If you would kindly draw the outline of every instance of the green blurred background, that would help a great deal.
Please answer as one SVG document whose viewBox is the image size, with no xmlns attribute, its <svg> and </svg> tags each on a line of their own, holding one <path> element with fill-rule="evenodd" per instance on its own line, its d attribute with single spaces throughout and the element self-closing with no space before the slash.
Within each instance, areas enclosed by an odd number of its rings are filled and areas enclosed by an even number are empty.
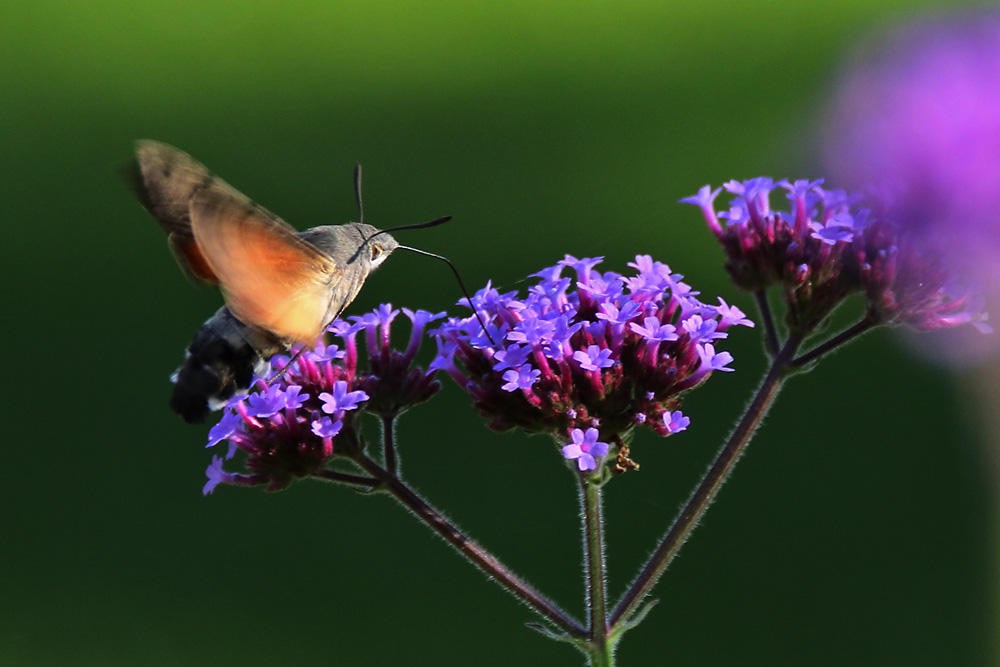
<svg viewBox="0 0 1000 667">
<path fill-rule="evenodd" d="M 578 665 L 582 656 L 523 627 L 534 618 L 387 498 L 306 482 L 278 494 L 226 487 L 203 499 L 204 427 L 188 427 L 168 411 L 169 377 L 198 326 L 221 303 L 217 292 L 185 284 L 155 223 L 129 196 L 113 172 L 139 137 L 175 144 L 299 228 L 354 219 L 351 171 L 356 160 L 365 166 L 366 218 L 380 227 L 454 215 L 451 225 L 399 235 L 407 243 L 450 256 L 473 287 L 492 279 L 504 287 L 568 254 L 606 256 L 605 270 L 620 270 L 635 253 L 650 253 L 686 275 L 695 288 L 754 309 L 725 282 L 719 251 L 695 210 L 675 203 L 702 185 L 758 175 L 815 177 L 816 128 L 838 63 L 859 34 L 922 7 L 918 2 L 565 2 L 76 2 L 6 3 L 0 21 L 0 199 L 4 232 L 6 379 L 5 479 L 0 492 L 0 665 L 186 665 L 245 664 Z M 655 592 L 661 603 L 621 644 L 622 665 L 988 665 L 996 662 L 993 472 L 984 437 L 976 433 L 968 388 L 947 371 L 914 359 L 891 332 L 880 331 L 791 383 L 715 506 Z M 487 431 L 461 392 L 448 382 L 443 393 L 400 423 L 401 455 L 409 481 L 498 556 L 575 614 L 583 615 L 575 488 L 549 441 Z M 765 366 L 757 333 L 742 330 L 730 340 L 738 373 L 717 376 L 684 404 L 694 426 L 666 442 L 643 432 L 633 450 L 643 469 L 610 485 L 606 507 L 611 590 L 616 596 L 629 581 L 746 403 Z M 447 269 L 424 258 L 399 253 L 374 275 L 351 310 L 357 314 L 382 302 L 442 311 L 460 296 Z"/>
</svg>

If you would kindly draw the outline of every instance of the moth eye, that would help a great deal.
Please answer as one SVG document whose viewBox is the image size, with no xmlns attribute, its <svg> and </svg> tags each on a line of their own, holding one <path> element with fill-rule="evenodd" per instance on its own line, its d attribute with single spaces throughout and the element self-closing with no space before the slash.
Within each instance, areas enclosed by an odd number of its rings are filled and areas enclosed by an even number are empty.
<svg viewBox="0 0 1000 667">
<path fill-rule="evenodd" d="M 374 260 L 381 256 L 383 250 L 379 246 L 371 245 L 371 259 Z"/>
</svg>

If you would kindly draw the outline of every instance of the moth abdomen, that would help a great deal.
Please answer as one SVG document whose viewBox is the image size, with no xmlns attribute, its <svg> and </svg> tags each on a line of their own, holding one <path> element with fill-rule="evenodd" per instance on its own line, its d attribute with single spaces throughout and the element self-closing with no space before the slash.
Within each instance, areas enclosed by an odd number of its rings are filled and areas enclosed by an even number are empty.
<svg viewBox="0 0 1000 667">
<path fill-rule="evenodd" d="M 174 375 L 175 388 L 170 403 L 171 409 L 189 423 L 202 423 L 210 411 L 221 408 L 231 397 L 248 389 L 256 371 L 262 371 L 265 363 L 270 357 L 286 349 L 288 345 L 269 333 L 244 325 L 224 306 L 203 325 L 188 348 L 184 362 Z"/>
</svg>

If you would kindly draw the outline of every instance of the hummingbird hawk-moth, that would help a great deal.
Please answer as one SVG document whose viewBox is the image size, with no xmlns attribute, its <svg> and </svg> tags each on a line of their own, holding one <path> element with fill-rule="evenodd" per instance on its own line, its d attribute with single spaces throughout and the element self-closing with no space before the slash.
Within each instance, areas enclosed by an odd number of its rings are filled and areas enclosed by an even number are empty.
<svg viewBox="0 0 1000 667">
<path fill-rule="evenodd" d="M 169 246 L 183 271 L 201 281 L 220 286 L 226 302 L 198 331 L 173 379 L 175 386 L 169 406 L 188 422 L 202 422 L 211 410 L 221 408 L 230 397 L 249 388 L 255 374 L 263 371 L 269 358 L 297 342 L 312 343 L 355 298 L 369 274 L 400 246 L 391 235 L 363 222 L 319 226 L 300 232 L 216 176 L 184 152 L 158 141 L 138 141 L 134 161 L 127 166 L 128 177 L 140 202 L 167 233 Z M 445 217 L 423 226 L 446 221 Z"/>
</svg>

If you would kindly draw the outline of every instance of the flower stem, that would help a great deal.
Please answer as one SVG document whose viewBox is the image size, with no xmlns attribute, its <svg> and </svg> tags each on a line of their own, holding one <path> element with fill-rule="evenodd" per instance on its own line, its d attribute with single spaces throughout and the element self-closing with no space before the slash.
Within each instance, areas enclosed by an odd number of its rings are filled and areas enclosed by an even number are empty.
<svg viewBox="0 0 1000 667">
<path fill-rule="evenodd" d="M 611 617 L 611 626 L 613 631 L 628 620 L 668 566 L 720 490 L 773 401 L 787 376 L 792 359 L 802 340 L 801 336 L 792 334 L 776 357 L 746 412 L 724 446 L 720 449 L 708 470 L 667 532 L 658 547 L 628 590 L 616 606 Z"/>
<path fill-rule="evenodd" d="M 839 334 L 819 345 L 790 362 L 790 366 L 800 367 L 818 359 L 836 348 L 857 337 L 874 327 L 876 323 L 867 316 L 851 327 L 843 331 Z"/>
<path fill-rule="evenodd" d="M 779 347 L 779 338 L 771 309 L 767 299 L 767 295 L 765 290 L 761 289 L 754 292 L 754 294 L 765 330 L 765 334 L 766 348 L 768 353 L 772 358 L 778 353 Z"/>
<path fill-rule="evenodd" d="M 358 486 L 371 488 L 376 486 L 380 483 L 377 479 L 344 473 L 331 470 L 322 470 L 317 476 L 324 480 Z"/>
<path fill-rule="evenodd" d="M 366 454 L 362 454 L 355 460 L 366 472 L 379 480 L 384 489 L 410 510 L 424 523 L 450 543 L 461 555 L 485 573 L 502 587 L 568 635 L 579 638 L 586 637 L 586 632 L 578 622 L 502 564 L 499 560 L 463 533 L 443 515 L 432 507 L 400 479 L 383 468 Z"/>
<path fill-rule="evenodd" d="M 394 424 L 394 417 L 384 416 L 382 418 L 383 442 L 383 459 L 387 470 L 390 474 L 395 476 L 397 472 L 397 460 L 393 430 Z"/>
<path fill-rule="evenodd" d="M 591 665 L 604 667 L 613 665 L 613 643 L 609 641 L 607 621 L 607 610 L 601 490 L 600 484 L 595 480 L 580 476 L 585 564 L 586 569 L 587 603 L 589 612 L 588 653 Z"/>
</svg>

